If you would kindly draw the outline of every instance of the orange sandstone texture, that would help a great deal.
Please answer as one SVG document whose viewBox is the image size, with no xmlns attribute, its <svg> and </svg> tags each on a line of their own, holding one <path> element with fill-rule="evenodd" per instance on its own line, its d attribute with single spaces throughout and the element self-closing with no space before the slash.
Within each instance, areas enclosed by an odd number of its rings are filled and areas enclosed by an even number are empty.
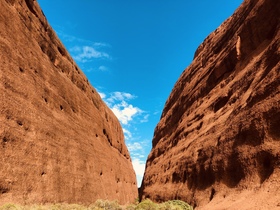
<svg viewBox="0 0 280 210">
<path fill-rule="evenodd" d="M 280 62 L 280 1 L 270 0 L 245 0 L 235 13 L 217 29 L 207 37 L 197 50 L 193 61 L 189 67 L 184 71 L 175 85 L 165 105 L 160 121 L 155 130 L 153 140 L 153 147 L 146 163 L 146 169 L 140 192 L 141 199 L 149 198 L 155 201 L 163 201 L 171 199 L 181 199 L 188 202 L 201 210 L 218 209 L 280 209 Z"/>
<path fill-rule="evenodd" d="M 97 92 L 89 83 L 85 76 L 74 62 L 51 28 L 36 1 L 30 0 L 0 0 L 0 7 L 0 145 L 0 205 L 7 202 L 20 203 L 55 203 L 60 202 L 88 204 L 93 202 L 97 199 L 119 200 L 122 204 L 133 202 L 137 195 L 136 179 L 129 154 L 124 141 L 124 137 L 121 126 L 115 116 L 102 100 Z"/>
</svg>

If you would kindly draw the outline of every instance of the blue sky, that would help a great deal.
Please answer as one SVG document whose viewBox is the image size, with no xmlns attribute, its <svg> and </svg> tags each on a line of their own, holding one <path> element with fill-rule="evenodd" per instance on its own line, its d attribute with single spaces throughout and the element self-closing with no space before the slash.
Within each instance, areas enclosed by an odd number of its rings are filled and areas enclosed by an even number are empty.
<svg viewBox="0 0 280 210">
<path fill-rule="evenodd" d="M 126 144 L 130 152 L 138 183 L 140 185 L 144 170 L 146 159 L 151 149 L 153 133 L 158 122 L 165 103 L 175 83 L 185 68 L 191 63 L 195 51 L 201 42 L 227 18 L 231 15 L 243 0 L 217 0 L 213 1 L 205 0 L 106 0 L 69 0 L 65 1 L 59 0 L 38 0 L 41 7 L 49 22 L 78 65 L 85 74 L 91 83 L 97 90 L 107 104 L 114 112 L 122 124 L 125 136 Z"/>
</svg>

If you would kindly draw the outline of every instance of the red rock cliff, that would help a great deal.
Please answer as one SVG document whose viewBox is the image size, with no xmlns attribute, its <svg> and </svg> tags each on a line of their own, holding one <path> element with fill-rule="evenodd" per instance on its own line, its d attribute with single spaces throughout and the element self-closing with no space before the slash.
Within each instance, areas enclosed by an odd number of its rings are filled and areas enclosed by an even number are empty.
<svg viewBox="0 0 280 210">
<path fill-rule="evenodd" d="M 270 0 L 245 0 L 235 13 L 210 35 L 205 40 L 197 49 L 193 62 L 182 74 L 173 89 L 166 103 L 160 120 L 154 132 L 153 147 L 147 161 L 145 173 L 140 192 L 142 198 L 150 198 L 156 201 L 160 201 L 172 199 L 182 199 L 201 209 L 280 209 L 280 203 L 280 63 L 280 1 Z"/>
<path fill-rule="evenodd" d="M 128 151 L 125 145 L 122 129 L 116 117 L 101 99 L 99 95 L 76 65 L 49 25 L 36 1 L 30 0 L 0 0 L 0 7 L 0 137 L 0 204 L 5 202 L 22 203 L 54 203 L 58 202 L 77 203 L 91 203 L 98 199 L 118 200 L 122 203 L 132 202 L 137 196 L 136 178 Z"/>
</svg>

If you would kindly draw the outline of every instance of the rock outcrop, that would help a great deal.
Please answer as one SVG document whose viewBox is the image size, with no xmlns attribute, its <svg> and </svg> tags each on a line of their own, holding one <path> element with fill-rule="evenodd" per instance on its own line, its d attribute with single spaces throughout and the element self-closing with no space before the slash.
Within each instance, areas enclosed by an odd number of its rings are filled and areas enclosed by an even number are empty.
<svg viewBox="0 0 280 210">
<path fill-rule="evenodd" d="M 148 198 L 157 201 L 162 201 L 172 199 L 183 199 L 199 209 L 280 209 L 280 80 L 280 1 L 270 0 L 245 0 L 232 16 L 206 38 L 196 51 L 194 59 L 190 66 L 184 71 L 175 85 L 165 105 L 160 121 L 157 126 L 154 133 L 152 150 L 147 160 L 145 173 L 140 192 L 141 199 Z"/>
<path fill-rule="evenodd" d="M 136 178 L 128 151 L 124 142 L 124 136 L 120 123 L 112 112 L 104 103 L 97 92 L 89 83 L 85 76 L 74 62 L 49 25 L 37 2 L 33 0 L 0 0 L 0 7 L 0 137 L 0 205 L 7 202 L 20 203 L 55 203 L 60 202 L 88 204 L 93 202 L 97 199 L 119 200 L 120 203 L 132 202 L 137 196 Z"/>
</svg>

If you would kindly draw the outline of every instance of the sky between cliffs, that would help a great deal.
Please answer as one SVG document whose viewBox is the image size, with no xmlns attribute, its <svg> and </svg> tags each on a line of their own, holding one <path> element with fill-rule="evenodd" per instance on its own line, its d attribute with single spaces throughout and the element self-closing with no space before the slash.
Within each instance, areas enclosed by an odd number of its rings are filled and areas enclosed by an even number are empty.
<svg viewBox="0 0 280 210">
<path fill-rule="evenodd" d="M 175 83 L 185 68 L 191 63 L 195 51 L 201 42 L 227 18 L 232 15 L 235 9 L 241 4 L 243 0 L 217 0 L 213 1 L 205 0 L 84 0 L 69 0 L 65 1 L 59 0 L 38 0 L 41 7 L 49 22 L 65 46 L 79 66 L 107 104 L 111 108 L 122 124 L 127 146 L 129 150 L 137 177 L 138 186 L 140 186 L 144 171 L 146 159 L 151 149 L 153 134 L 156 125 L 159 121 L 164 105 Z"/>
</svg>

